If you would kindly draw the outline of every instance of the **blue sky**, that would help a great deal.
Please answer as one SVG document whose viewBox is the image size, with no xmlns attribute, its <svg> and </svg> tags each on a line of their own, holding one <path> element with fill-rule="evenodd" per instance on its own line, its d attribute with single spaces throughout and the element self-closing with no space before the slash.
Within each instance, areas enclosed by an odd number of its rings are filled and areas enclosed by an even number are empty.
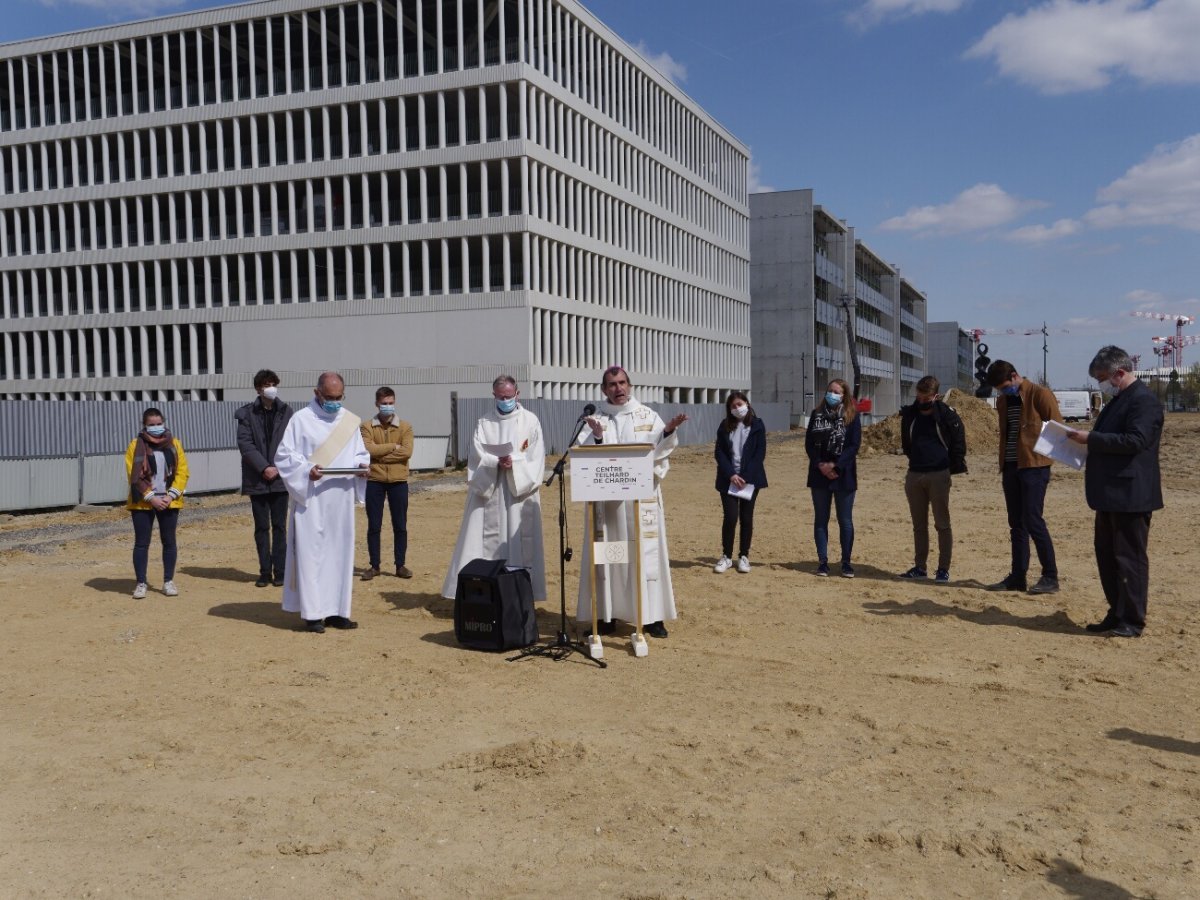
<svg viewBox="0 0 1200 900">
<path fill-rule="evenodd" d="M 1133 311 L 1200 316 L 1200 51 L 1200 0 L 676 0 L 591 0 L 584 5 L 676 82 L 753 150 L 752 178 L 760 189 L 814 188 L 816 201 L 854 226 L 858 235 L 928 295 L 930 319 L 956 319 L 963 327 L 1023 330 L 1049 324 L 1049 376 L 1056 387 L 1083 384 L 1089 358 L 1101 344 L 1116 342 L 1152 365 L 1152 336 L 1175 333 L 1172 325 L 1130 315 Z M 0 40 L 12 40 L 217 4 L 186 0 L 7 0 Z M 1004 356 L 1030 376 L 1042 369 L 1041 336 L 987 336 L 993 357 Z M 1200 361 L 1198 346 L 1185 348 L 1185 363 Z M 1184 331 L 1200 335 L 1200 321 Z"/>
</svg>

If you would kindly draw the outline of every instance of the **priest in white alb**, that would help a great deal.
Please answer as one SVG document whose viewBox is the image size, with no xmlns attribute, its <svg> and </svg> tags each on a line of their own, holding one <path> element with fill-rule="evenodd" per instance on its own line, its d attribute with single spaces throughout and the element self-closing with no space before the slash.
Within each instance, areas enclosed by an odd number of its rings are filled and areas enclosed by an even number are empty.
<svg viewBox="0 0 1200 900">
<path fill-rule="evenodd" d="M 545 600 L 546 590 L 540 499 L 539 492 L 544 474 L 545 452 L 539 419 L 519 404 L 519 386 L 510 375 L 502 375 L 492 383 L 495 407 L 477 421 L 468 456 L 468 490 L 465 509 L 455 549 L 442 589 L 442 596 L 452 599 L 456 596 L 458 576 L 463 567 L 475 559 L 506 560 L 507 567 L 528 569 L 535 601 Z"/>
<path fill-rule="evenodd" d="M 346 630 L 358 627 L 350 617 L 355 543 L 355 503 L 363 504 L 370 457 L 359 432 L 360 418 L 342 407 L 345 381 L 335 372 L 321 374 L 311 402 L 292 416 L 277 450 L 274 463 L 289 493 L 290 517 L 282 609 L 301 614 L 305 630 L 321 634 L 327 626 Z M 329 469 L 361 469 L 361 474 L 335 474 Z"/>
<path fill-rule="evenodd" d="M 604 371 L 600 388 L 606 399 L 594 416 L 587 417 L 576 443 L 613 444 L 641 443 L 654 445 L 655 500 L 641 502 L 642 567 L 645 633 L 658 639 L 669 636 L 664 622 L 676 619 L 661 484 L 669 468 L 669 457 L 679 442 L 675 430 L 688 419 L 681 413 L 664 424 L 658 414 L 633 397 L 629 376 L 621 366 L 612 366 Z M 638 590 L 635 580 L 636 565 L 628 564 L 592 566 L 592 546 L 584 542 L 576 619 L 591 623 L 591 579 L 595 571 L 599 633 L 612 634 L 617 620 L 636 623 Z M 636 542 L 638 534 L 633 501 L 609 501 L 597 504 L 601 523 L 595 539 L 609 542 Z"/>
</svg>

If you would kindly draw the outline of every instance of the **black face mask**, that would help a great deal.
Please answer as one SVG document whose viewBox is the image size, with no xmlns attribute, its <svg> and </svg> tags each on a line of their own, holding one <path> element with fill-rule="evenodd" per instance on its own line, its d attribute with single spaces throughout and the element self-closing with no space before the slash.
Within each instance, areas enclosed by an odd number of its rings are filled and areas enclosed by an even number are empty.
<svg viewBox="0 0 1200 900">
<path fill-rule="evenodd" d="M 917 401 L 916 405 L 919 410 L 923 411 L 927 411 L 931 410 L 934 406 L 935 401 L 929 400 L 931 401 Z"/>
</svg>

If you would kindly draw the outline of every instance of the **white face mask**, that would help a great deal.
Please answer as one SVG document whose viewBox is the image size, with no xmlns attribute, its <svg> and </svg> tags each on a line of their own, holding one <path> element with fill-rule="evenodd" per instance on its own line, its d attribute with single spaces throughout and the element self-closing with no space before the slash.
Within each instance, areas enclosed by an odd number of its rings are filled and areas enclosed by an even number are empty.
<svg viewBox="0 0 1200 900">
<path fill-rule="evenodd" d="M 262 389 L 262 395 L 264 398 L 272 401 L 276 399 L 278 395 L 278 386 L 267 386 Z"/>
<path fill-rule="evenodd" d="M 1098 388 L 1101 393 L 1107 397 L 1115 396 L 1119 392 L 1119 388 L 1112 384 L 1110 379 L 1100 383 Z"/>
<path fill-rule="evenodd" d="M 743 419 L 748 413 L 749 409 L 747 405 L 733 406 L 731 411 L 734 416 L 739 419 Z"/>
</svg>

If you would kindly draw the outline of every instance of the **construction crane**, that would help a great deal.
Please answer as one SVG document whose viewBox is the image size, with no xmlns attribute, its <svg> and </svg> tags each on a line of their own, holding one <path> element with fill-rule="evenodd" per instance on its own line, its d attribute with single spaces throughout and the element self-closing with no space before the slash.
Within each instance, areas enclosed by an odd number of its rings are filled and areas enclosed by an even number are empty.
<svg viewBox="0 0 1200 900">
<path fill-rule="evenodd" d="M 1167 356 L 1171 358 L 1172 367 L 1178 370 L 1182 368 L 1182 347 L 1200 343 L 1200 335 L 1191 335 L 1187 336 L 1177 335 L 1175 336 L 1158 336 L 1151 338 L 1154 343 L 1161 346 L 1163 351 L 1160 355 L 1166 361 Z"/>
<path fill-rule="evenodd" d="M 982 335 L 995 335 L 1030 336 L 1039 334 L 1043 336 L 1043 366 L 1042 377 L 1048 381 L 1048 334 L 1053 333 L 1067 334 L 1070 330 L 1063 328 L 1050 328 L 1044 323 L 1041 327 L 1020 329 L 1015 328 L 1003 329 L 987 329 L 983 328 L 971 329 L 966 329 L 974 344 L 978 344 Z"/>
<path fill-rule="evenodd" d="M 1159 354 L 1165 360 L 1170 355 L 1172 367 L 1178 370 L 1182 367 L 1183 328 L 1195 321 L 1195 317 L 1188 315 L 1177 315 L 1142 311 L 1131 311 L 1132 316 L 1167 322 L 1174 322 L 1176 331 L 1173 344 L 1170 345 L 1171 354 Z M 1165 339 L 1155 338 L 1155 342 Z"/>
</svg>

